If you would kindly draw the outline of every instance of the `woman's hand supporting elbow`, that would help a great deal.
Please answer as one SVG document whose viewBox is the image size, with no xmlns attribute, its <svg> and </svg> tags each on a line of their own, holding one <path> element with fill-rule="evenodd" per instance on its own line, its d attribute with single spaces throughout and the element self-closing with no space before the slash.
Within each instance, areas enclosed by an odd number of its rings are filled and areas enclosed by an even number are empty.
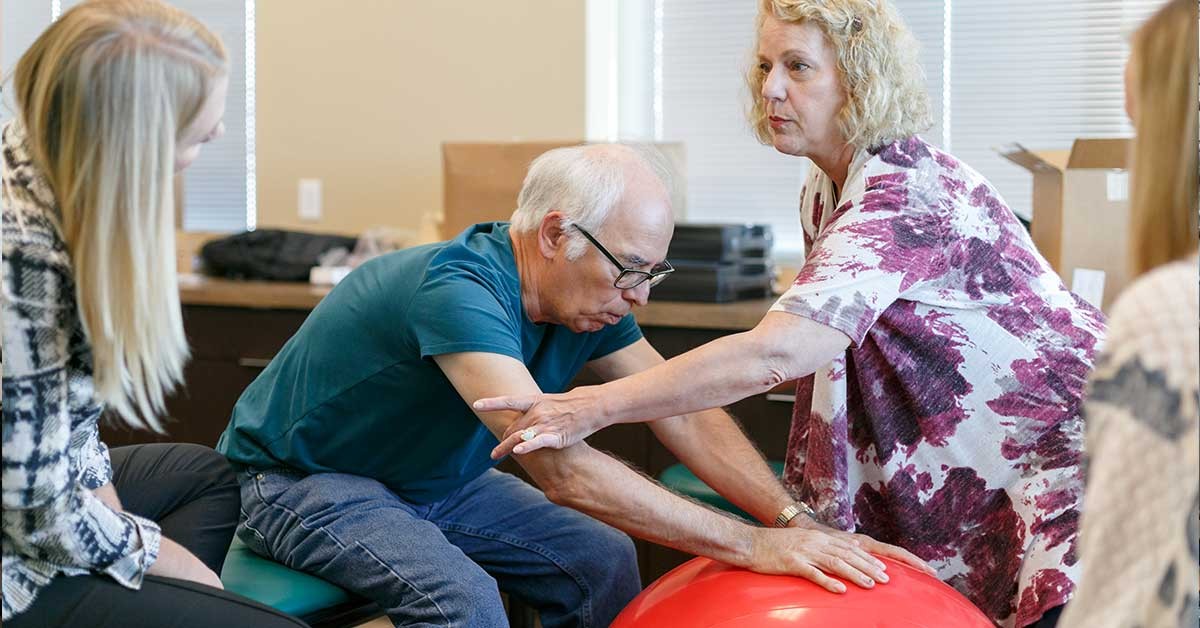
<svg viewBox="0 0 1200 628">
<path fill-rule="evenodd" d="M 771 389 L 783 382 L 806 376 L 844 352 L 850 341 L 842 332 L 799 316 L 781 312 L 771 312 L 752 330 L 718 339 L 637 374 L 597 386 L 580 387 L 566 393 L 480 399 L 472 405 L 476 411 L 512 410 L 525 413 L 507 429 L 491 457 L 499 458 L 511 453 L 522 454 L 546 447 L 559 449 L 571 446 L 603 427 L 616 423 L 653 420 L 722 406 Z"/>
</svg>

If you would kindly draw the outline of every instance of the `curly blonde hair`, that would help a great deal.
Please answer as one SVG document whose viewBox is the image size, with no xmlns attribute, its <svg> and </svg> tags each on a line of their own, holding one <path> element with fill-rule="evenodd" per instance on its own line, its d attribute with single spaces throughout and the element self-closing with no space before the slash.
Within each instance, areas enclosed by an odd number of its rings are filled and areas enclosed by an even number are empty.
<svg viewBox="0 0 1200 628">
<path fill-rule="evenodd" d="M 916 134 L 929 128 L 933 124 L 924 75 L 917 57 L 919 46 L 902 19 L 887 0 L 761 0 L 756 30 L 760 31 L 768 16 L 789 23 L 812 23 L 820 29 L 834 49 L 841 80 L 848 100 L 838 115 L 839 129 L 847 142 L 861 149 L 872 149 Z M 749 122 L 759 142 L 770 145 L 773 141 L 761 93 L 765 78 L 755 62 L 750 65 L 746 78 L 751 103 L 748 113 Z"/>
</svg>

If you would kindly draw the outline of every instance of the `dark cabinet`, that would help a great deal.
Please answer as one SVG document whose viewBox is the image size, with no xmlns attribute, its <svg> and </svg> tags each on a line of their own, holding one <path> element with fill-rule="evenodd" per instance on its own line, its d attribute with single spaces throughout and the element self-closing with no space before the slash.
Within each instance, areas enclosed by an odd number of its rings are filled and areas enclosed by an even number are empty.
<svg viewBox="0 0 1200 628">
<path fill-rule="evenodd" d="M 309 312 L 303 310 L 246 308 L 190 305 L 183 308 L 184 324 L 193 357 L 185 367 L 183 384 L 167 401 L 166 437 L 140 431 L 132 431 L 108 424 L 102 426 L 102 438 L 110 446 L 159 441 L 188 442 L 214 446 L 227 425 L 234 405 L 242 392 L 255 378 L 270 359 L 299 328 Z"/>
</svg>

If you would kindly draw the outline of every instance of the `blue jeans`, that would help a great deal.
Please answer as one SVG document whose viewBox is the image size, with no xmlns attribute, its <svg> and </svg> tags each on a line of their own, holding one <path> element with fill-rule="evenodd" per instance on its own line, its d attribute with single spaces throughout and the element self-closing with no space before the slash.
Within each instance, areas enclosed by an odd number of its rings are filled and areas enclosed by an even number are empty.
<svg viewBox="0 0 1200 628">
<path fill-rule="evenodd" d="M 544 628 L 564 626 L 606 626 L 641 589 L 634 547 L 628 536 L 579 512 L 550 503 L 540 491 L 511 475 L 491 469 L 439 502 L 423 505 L 408 503 L 376 480 L 354 475 L 329 473 L 308 475 L 286 469 L 241 472 L 242 518 L 237 533 L 252 550 L 297 570 L 308 572 L 378 603 L 397 626 L 507 626 L 500 590 L 538 609 Z"/>
</svg>

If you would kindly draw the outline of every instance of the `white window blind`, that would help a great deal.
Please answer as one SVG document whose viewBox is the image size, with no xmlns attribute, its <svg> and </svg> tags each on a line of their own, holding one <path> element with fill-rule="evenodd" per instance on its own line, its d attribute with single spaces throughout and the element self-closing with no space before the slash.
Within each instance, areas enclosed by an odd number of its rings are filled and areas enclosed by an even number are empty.
<svg viewBox="0 0 1200 628">
<path fill-rule="evenodd" d="M 1077 137 L 1126 137 L 1133 134 L 1124 111 L 1123 69 L 1128 52 L 1126 35 L 1162 4 L 1161 0 L 1012 0 L 997 2 L 956 0 L 951 5 L 950 151 L 988 177 L 1015 212 L 1029 219 L 1033 177 L 1027 171 L 997 155 L 995 148 L 1014 141 L 1035 149 L 1068 149 Z"/>
<path fill-rule="evenodd" d="M 171 3 L 190 13 L 204 23 L 223 40 L 230 58 L 230 82 L 224 119 L 226 135 L 202 147 L 200 156 L 184 173 L 184 230 L 235 231 L 254 227 L 256 211 L 255 198 L 253 61 L 254 57 L 254 0 L 175 0 Z M 66 11 L 82 0 L 3 0 L 2 16 L 3 28 L 3 70 L 7 76 L 17 59 L 49 24 L 55 10 Z M 4 112 L 0 112 L 0 119 L 11 117 L 11 101 L 6 93 Z"/>
<path fill-rule="evenodd" d="M 798 215 L 799 191 L 808 168 L 808 160 L 780 154 L 770 146 L 761 145 L 752 134 L 745 113 L 749 103 L 744 82 L 745 72 L 754 58 L 754 31 L 757 3 L 722 0 L 663 0 L 661 62 L 662 140 L 685 142 L 687 177 L 687 222 L 764 222 L 773 226 L 778 254 L 799 253 L 803 244 Z"/>
<path fill-rule="evenodd" d="M 185 201 L 184 230 L 221 231 L 254 229 L 256 220 L 256 201 L 254 147 L 254 0 L 173 0 L 173 4 L 190 13 L 206 24 L 224 42 L 230 61 L 229 88 L 225 118 L 225 135 L 203 147 L 200 156 L 184 173 L 184 193 Z"/>
<path fill-rule="evenodd" d="M 10 76 L 19 58 L 51 21 L 51 4 L 49 0 L 40 1 L 26 0 L 0 0 L 0 80 L 2 80 L 3 98 L 0 108 L 0 125 L 15 117 L 15 103 L 12 98 Z"/>
<path fill-rule="evenodd" d="M 1069 148 L 1075 138 L 1131 135 L 1123 108 L 1122 72 L 1127 51 L 1125 35 L 1161 5 L 1163 0 L 936 0 L 894 0 L 895 5 L 921 45 L 920 58 L 927 80 L 934 122 L 923 137 L 955 154 L 990 178 L 1016 213 L 1028 217 L 1032 182 L 1029 173 L 999 157 L 993 149 L 1014 140 L 1032 148 Z M 755 3 L 720 0 L 659 0 L 662 139 L 687 144 L 688 222 L 737 221 L 770 223 L 775 230 L 780 257 L 800 255 L 802 241 L 798 218 L 798 196 L 808 161 L 783 155 L 755 141 L 745 121 L 746 96 L 743 73 L 753 55 Z M 621 67 L 622 71 L 651 72 L 651 68 Z"/>
<path fill-rule="evenodd" d="M 930 101 L 933 125 L 921 134 L 925 140 L 944 149 L 946 145 L 946 115 L 948 111 L 945 100 L 949 65 L 946 58 L 947 30 L 945 2 L 941 0 L 895 0 L 893 4 L 902 16 L 920 45 L 919 58 L 926 80 Z"/>
</svg>

